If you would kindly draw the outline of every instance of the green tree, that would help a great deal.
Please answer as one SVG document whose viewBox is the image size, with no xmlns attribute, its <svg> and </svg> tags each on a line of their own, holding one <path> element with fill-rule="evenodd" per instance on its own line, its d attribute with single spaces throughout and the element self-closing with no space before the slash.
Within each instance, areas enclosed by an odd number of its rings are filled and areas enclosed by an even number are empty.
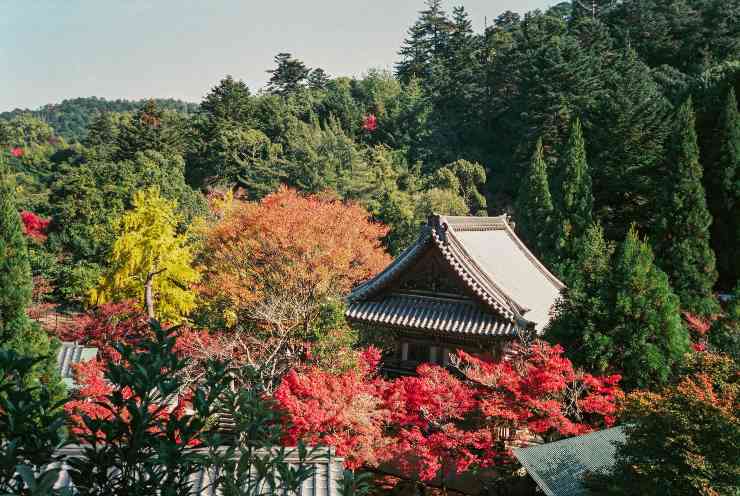
<svg viewBox="0 0 740 496">
<path fill-rule="evenodd" d="M 688 99 L 679 109 L 674 124 L 674 129 L 667 153 L 666 162 L 669 176 L 664 178 L 666 194 L 659 213 L 654 241 L 659 263 L 668 275 L 684 309 L 702 316 L 712 315 L 719 309 L 711 293 L 717 278 L 714 254 L 710 246 L 710 227 L 712 218 L 707 207 L 705 193 L 702 183 L 702 167 L 700 163 L 692 101 Z"/>
<path fill-rule="evenodd" d="M 49 389 L 38 385 L 29 387 L 25 380 L 39 364 L 39 360 L 20 356 L 12 350 L 0 348 L 0 493 L 12 495 L 45 496 L 61 494 L 52 488 L 58 479 L 60 468 L 48 465 L 61 459 L 58 449 L 64 446 L 66 440 L 63 431 L 65 416 L 62 407 L 63 401 L 54 400 Z"/>
<path fill-rule="evenodd" d="M 623 375 L 622 383 L 626 388 L 653 387 L 666 383 L 689 349 L 689 335 L 681 320 L 678 299 L 671 289 L 666 275 L 655 266 L 653 254 L 649 245 L 639 238 L 635 229 L 631 228 L 610 266 L 606 264 L 609 250 L 600 231 L 592 228 L 587 234 L 579 255 L 581 276 L 574 276 L 573 288 L 567 290 L 557 310 L 549 331 L 550 339 L 564 345 L 567 355 L 576 364 L 594 372 L 617 372 Z"/>
<path fill-rule="evenodd" d="M 184 130 L 177 114 L 165 112 L 159 108 L 154 100 L 150 100 L 127 121 L 123 123 L 117 138 L 118 149 L 115 157 L 117 161 L 135 158 L 136 153 L 151 150 L 163 153 L 179 153 L 183 151 Z"/>
<path fill-rule="evenodd" d="M 444 166 L 435 173 L 432 177 L 431 184 L 438 188 L 448 189 L 455 192 L 463 198 L 469 212 L 478 215 L 486 215 L 487 202 L 485 196 L 481 193 L 479 189 L 485 186 L 486 178 L 486 172 L 482 165 L 461 159 Z"/>
<path fill-rule="evenodd" d="M 289 53 L 281 52 L 275 56 L 274 61 L 277 68 L 266 71 L 271 74 L 268 84 L 268 89 L 272 92 L 282 96 L 286 96 L 296 92 L 305 86 L 308 77 L 311 71 L 303 62 L 295 58 Z"/>
<path fill-rule="evenodd" d="M 327 73 L 321 68 L 316 68 L 311 70 L 308 78 L 308 85 L 310 89 L 317 90 L 325 90 L 328 84 L 331 79 Z"/>
<path fill-rule="evenodd" d="M 731 86 L 727 93 L 724 105 L 720 111 L 714 139 L 717 151 L 717 157 L 708 169 L 706 181 L 710 189 L 709 202 L 715 221 L 712 227 L 712 239 L 721 281 L 726 288 L 740 279 L 740 258 L 737 254 L 737 250 L 740 245 L 740 116 L 734 90 Z"/>
<path fill-rule="evenodd" d="M 193 266 L 193 253 L 187 245 L 185 236 L 177 233 L 176 229 L 179 222 L 174 202 L 162 198 L 157 187 L 134 194 L 133 210 L 126 212 L 118 222 L 118 236 L 112 247 L 109 270 L 98 288 L 91 292 L 90 301 L 95 304 L 134 298 L 139 300 L 150 318 L 158 317 L 172 321 L 182 320 L 195 305 L 195 295 L 191 286 L 199 280 L 199 273 Z"/>
<path fill-rule="evenodd" d="M 584 234 L 585 230 L 592 224 L 592 213 L 593 201 L 590 172 L 586 159 L 586 151 L 580 121 L 577 117 L 571 124 L 569 139 L 559 160 L 559 167 L 562 173 L 557 224 L 557 249 L 561 259 L 570 259 L 573 254 L 575 240 Z"/>
<path fill-rule="evenodd" d="M 516 221 L 517 229 L 536 254 L 541 257 L 548 257 L 552 255 L 552 229 L 554 210 L 549 185 L 548 173 L 543 150 L 542 140 L 538 139 L 531 159 L 529 168 L 521 183 L 516 205 Z"/>
<path fill-rule="evenodd" d="M 424 86 L 431 82 L 432 66 L 442 54 L 446 46 L 450 24 L 444 11 L 441 6 L 441 0 L 426 0 L 426 9 L 419 13 L 419 18 L 408 31 L 408 35 L 399 51 L 402 60 L 396 64 L 396 73 L 402 82 L 407 83 L 414 78 L 419 78 Z"/>
<path fill-rule="evenodd" d="M 740 386 L 737 382 L 738 365 L 727 356 L 702 353 L 693 355 L 684 375 L 676 385 L 671 385 L 656 393 L 637 391 L 627 397 L 622 415 L 627 438 L 625 442 L 617 445 L 616 464 L 605 474 L 599 474 L 588 483 L 593 495 L 699 496 L 703 495 L 736 496 L 740 485 Z"/>
<path fill-rule="evenodd" d="M 15 195 L 14 186 L 8 177 L 7 169 L 0 156 L 0 342 L 5 349 L 12 350 L 24 356 L 38 361 L 24 378 L 27 385 L 34 387 L 41 385 L 50 391 L 53 397 L 61 397 L 63 389 L 56 366 L 56 351 L 58 343 L 50 338 L 39 325 L 29 319 L 27 309 L 31 303 L 33 286 L 25 236 L 22 229 L 21 220 L 15 205 Z"/>
</svg>

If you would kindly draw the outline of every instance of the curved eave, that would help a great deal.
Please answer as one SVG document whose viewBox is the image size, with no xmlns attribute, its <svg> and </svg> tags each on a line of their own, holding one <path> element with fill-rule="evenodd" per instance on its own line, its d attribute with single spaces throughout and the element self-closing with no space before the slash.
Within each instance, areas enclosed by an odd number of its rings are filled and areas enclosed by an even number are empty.
<svg viewBox="0 0 740 496">
<path fill-rule="evenodd" d="M 429 226 L 425 226 L 420 235 L 414 243 L 406 249 L 386 268 L 373 278 L 355 287 L 347 297 L 347 302 L 354 302 L 375 295 L 396 279 L 405 270 L 409 267 L 421 257 L 427 249 L 432 236 L 432 230 Z"/>
</svg>

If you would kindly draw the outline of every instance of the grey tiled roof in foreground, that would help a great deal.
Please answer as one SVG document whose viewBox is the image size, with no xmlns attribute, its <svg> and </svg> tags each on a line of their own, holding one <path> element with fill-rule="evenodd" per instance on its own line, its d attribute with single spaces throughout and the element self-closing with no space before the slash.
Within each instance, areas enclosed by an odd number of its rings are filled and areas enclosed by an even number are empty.
<svg viewBox="0 0 740 496">
<path fill-rule="evenodd" d="M 416 242 L 399 255 L 389 266 L 374 278 L 356 287 L 347 298 L 348 304 L 347 316 L 350 320 L 427 331 L 440 331 L 456 333 L 500 335 L 513 334 L 517 328 L 531 328 L 542 331 L 549 322 L 552 308 L 564 285 L 540 263 L 515 234 L 506 217 L 461 217 L 433 215 L 423 228 Z M 414 270 L 414 265 L 433 249 L 467 293 L 467 304 L 461 299 L 457 302 L 439 297 L 436 302 L 398 294 L 392 289 L 405 273 Z M 430 308 L 436 303 L 438 310 Z M 445 311 L 450 313 L 445 320 Z"/>
<path fill-rule="evenodd" d="M 514 449 L 514 454 L 530 475 L 547 496 L 576 496 L 588 494 L 583 485 L 583 475 L 605 470 L 614 466 L 617 444 L 625 441 L 625 434 L 622 427 L 615 427 L 546 444 Z"/>
<path fill-rule="evenodd" d="M 339 489 L 344 473 L 343 458 L 333 454 L 333 450 L 325 448 L 315 448 L 311 454 L 310 460 L 303 462 L 314 467 L 314 472 L 303 484 L 296 496 L 339 496 Z M 211 483 L 214 474 L 209 471 L 198 471 L 191 478 L 193 491 L 188 495 L 181 496 L 218 496 L 221 492 L 215 490 Z M 69 488 L 73 487 L 72 482 L 64 464 L 56 484 L 55 489 Z M 66 457 L 82 456 L 82 449 L 76 446 L 72 446 L 60 450 L 59 453 Z M 297 466 L 299 462 L 296 450 L 290 448 L 285 459 L 292 465 Z M 269 494 L 266 487 L 264 494 Z M 256 455 L 261 456 L 259 450 Z"/>
<path fill-rule="evenodd" d="M 68 388 L 74 387 L 74 381 L 72 365 L 90 360 L 96 357 L 97 353 L 97 348 L 91 347 L 85 347 L 74 342 L 63 341 L 58 352 L 57 359 L 60 375 Z"/>
</svg>

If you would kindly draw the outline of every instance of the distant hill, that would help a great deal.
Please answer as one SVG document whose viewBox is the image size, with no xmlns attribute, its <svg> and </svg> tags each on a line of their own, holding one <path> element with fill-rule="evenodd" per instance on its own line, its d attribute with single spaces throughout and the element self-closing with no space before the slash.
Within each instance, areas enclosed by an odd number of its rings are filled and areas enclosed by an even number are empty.
<svg viewBox="0 0 740 496">
<path fill-rule="evenodd" d="M 65 100 L 58 104 L 48 104 L 36 110 L 20 109 L 0 113 L 0 119 L 8 120 L 20 114 L 30 114 L 47 122 L 55 131 L 59 135 L 69 142 L 80 141 L 85 137 L 88 126 L 94 116 L 100 112 L 132 112 L 141 107 L 147 100 L 127 100 L 123 99 L 111 100 L 95 97 L 86 97 Z M 163 109 L 172 110 L 184 113 L 193 113 L 199 105 L 174 99 L 154 99 L 158 106 Z"/>
</svg>

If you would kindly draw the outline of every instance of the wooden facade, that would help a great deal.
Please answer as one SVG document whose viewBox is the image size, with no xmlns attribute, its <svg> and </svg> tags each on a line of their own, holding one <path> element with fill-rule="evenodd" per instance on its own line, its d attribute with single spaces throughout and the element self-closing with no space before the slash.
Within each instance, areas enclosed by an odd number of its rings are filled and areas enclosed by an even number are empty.
<svg viewBox="0 0 740 496">
<path fill-rule="evenodd" d="M 505 216 L 495 217 L 456 217 L 435 215 L 430 218 L 415 243 L 398 256 L 385 270 L 372 279 L 356 287 L 348 297 L 347 319 L 352 323 L 369 329 L 394 343 L 394 352 L 384 360 L 384 369 L 393 375 L 412 373 L 420 362 L 428 362 L 447 365 L 450 354 L 459 348 L 483 356 L 495 356 L 505 352 L 506 345 L 521 333 L 537 333 L 542 331 L 549 321 L 552 308 L 563 286 L 534 256 L 514 233 Z"/>
</svg>

